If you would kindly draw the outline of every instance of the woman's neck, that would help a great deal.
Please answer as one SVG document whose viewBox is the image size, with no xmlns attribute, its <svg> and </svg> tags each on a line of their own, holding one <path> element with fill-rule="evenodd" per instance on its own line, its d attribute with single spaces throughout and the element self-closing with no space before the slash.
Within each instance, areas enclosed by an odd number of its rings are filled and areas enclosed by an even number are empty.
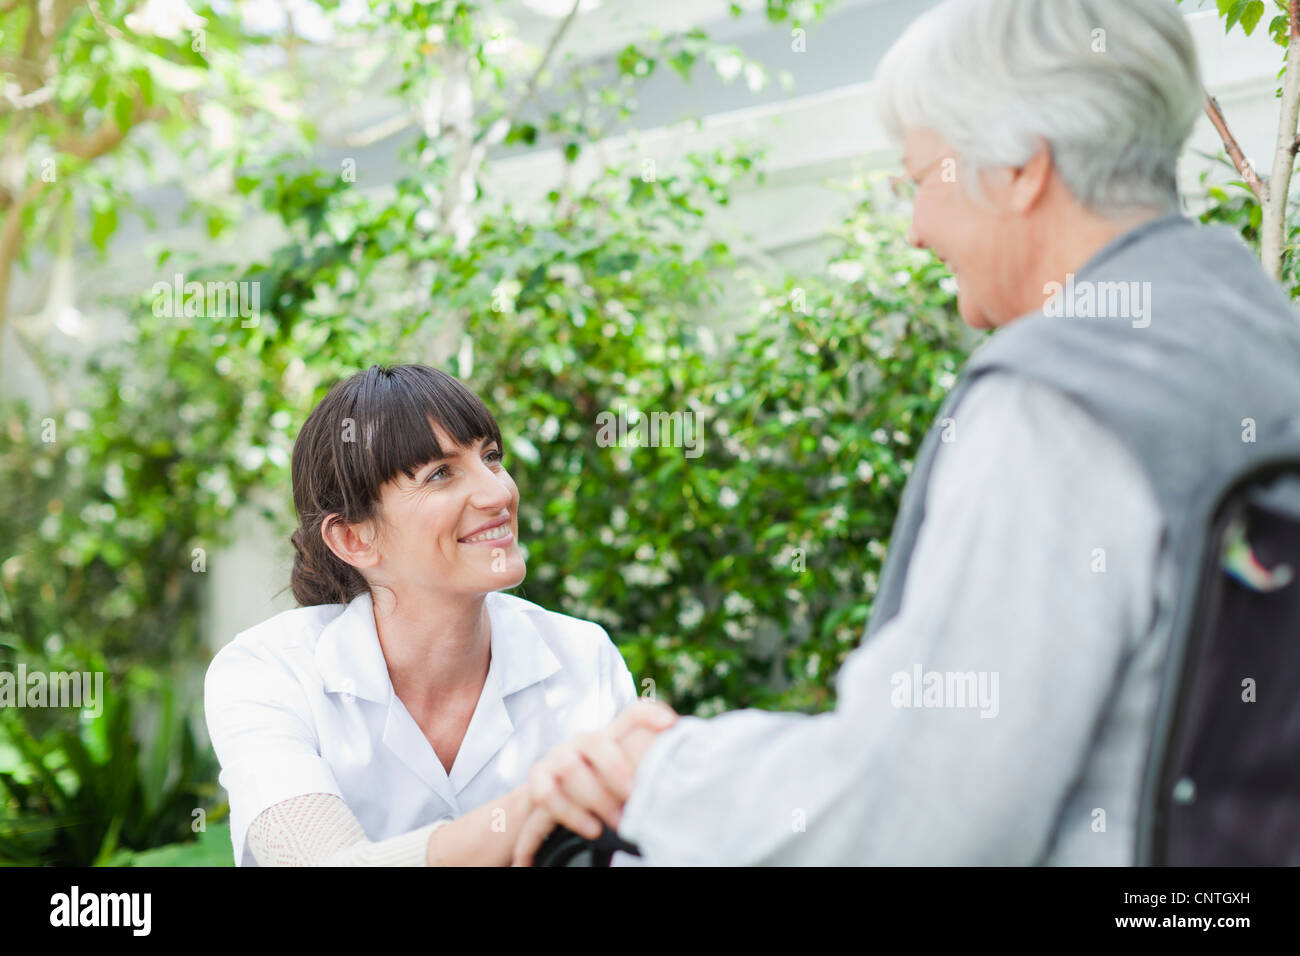
<svg viewBox="0 0 1300 956">
<path fill-rule="evenodd" d="M 380 644 L 395 691 L 409 709 L 421 710 L 463 695 L 479 696 L 490 665 L 491 633 L 485 595 L 458 599 L 430 594 L 406 595 L 399 602 L 388 588 L 375 588 L 374 617 Z"/>
</svg>

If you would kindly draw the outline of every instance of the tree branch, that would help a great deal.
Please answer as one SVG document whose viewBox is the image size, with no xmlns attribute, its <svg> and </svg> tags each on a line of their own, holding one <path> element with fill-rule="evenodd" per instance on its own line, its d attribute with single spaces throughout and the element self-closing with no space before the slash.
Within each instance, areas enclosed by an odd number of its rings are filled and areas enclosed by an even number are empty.
<svg viewBox="0 0 1300 956">
<path fill-rule="evenodd" d="M 87 5 L 97 23 L 106 34 L 115 39 L 126 40 L 124 34 L 107 21 L 100 6 L 98 0 L 87 0 Z"/>
<path fill-rule="evenodd" d="M 142 101 L 137 94 L 137 100 L 131 123 L 124 129 L 118 126 L 115 120 L 110 118 L 103 120 L 94 130 L 80 136 L 63 137 L 55 142 L 56 149 L 60 152 L 85 160 L 93 160 L 119 145 L 132 129 L 144 122 L 165 119 L 168 115 L 167 110 L 156 106 L 144 110 Z"/>
<path fill-rule="evenodd" d="M 67 407 L 67 392 L 57 371 L 35 339 L 31 338 L 15 324 L 11 325 L 15 340 L 35 369 L 50 395 L 54 409 L 61 411 Z M 3 327 L 0 327 L 0 334 L 3 334 Z"/>
<path fill-rule="evenodd" d="M 41 26 L 41 18 L 37 0 L 28 0 L 28 18 L 20 58 L 25 61 L 32 62 L 39 62 L 44 59 L 40 49 L 42 37 Z M 30 88 L 24 87 L 23 92 L 28 92 Z"/>
<path fill-rule="evenodd" d="M 1262 205 L 1267 203 L 1269 192 L 1268 184 L 1262 181 L 1252 165 L 1247 159 L 1229 128 L 1216 99 L 1207 92 L 1205 110 L 1207 115 L 1218 132 L 1228 154 L 1245 181 Z"/>
<path fill-rule="evenodd" d="M 520 94 L 502 119 L 483 130 L 476 139 L 476 143 L 491 136 L 491 145 L 503 139 L 513 125 L 525 103 L 535 95 L 536 88 L 545 69 L 558 48 L 563 38 L 575 20 L 582 0 L 574 0 L 573 5 L 563 21 L 551 38 L 537 66 L 525 84 Z"/>
<path fill-rule="evenodd" d="M 0 335 L 2 337 L 7 317 L 7 303 L 8 289 L 14 265 L 22 245 L 22 218 L 25 209 L 41 195 L 50 184 L 39 178 L 29 183 L 23 192 L 6 211 L 0 230 Z"/>
<path fill-rule="evenodd" d="M 13 96 L 0 90 L 0 96 L 3 96 L 3 102 L 0 102 L 0 116 L 13 112 L 18 112 L 35 109 L 50 101 L 54 94 L 53 86 L 43 86 L 25 95 Z"/>
<path fill-rule="evenodd" d="M 7 294 L 14 264 L 22 247 L 22 220 L 25 209 L 43 194 L 50 184 L 42 179 L 33 179 L 26 188 L 7 208 L 0 229 L 0 335 L 7 320 Z M 118 146 L 134 126 L 147 120 L 165 117 L 167 112 L 159 107 L 143 110 L 138 100 L 132 125 L 123 130 L 112 119 L 106 119 L 92 132 L 83 136 L 63 139 L 55 144 L 60 153 L 88 161 L 93 160 Z"/>
<path fill-rule="evenodd" d="M 415 125 L 418 117 L 409 112 L 403 112 L 376 123 L 366 128 L 345 134 L 342 140 L 343 144 L 350 147 L 367 147 L 397 134 Z"/>
</svg>

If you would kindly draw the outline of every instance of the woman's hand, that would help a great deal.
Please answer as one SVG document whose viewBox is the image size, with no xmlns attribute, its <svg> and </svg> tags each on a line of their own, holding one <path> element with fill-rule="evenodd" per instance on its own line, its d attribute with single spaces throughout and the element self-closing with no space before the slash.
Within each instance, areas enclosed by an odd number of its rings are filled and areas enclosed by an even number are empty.
<svg viewBox="0 0 1300 956">
<path fill-rule="evenodd" d="M 626 706 L 608 726 L 598 731 L 579 735 L 553 749 L 530 770 L 527 791 L 531 802 L 530 812 L 516 842 L 513 865 L 530 866 L 538 848 L 558 824 L 593 841 L 601 835 L 603 823 L 616 830 L 621 821 L 623 804 L 630 797 L 638 764 L 658 734 L 674 724 L 678 715 L 664 704 L 638 700 Z"/>
</svg>

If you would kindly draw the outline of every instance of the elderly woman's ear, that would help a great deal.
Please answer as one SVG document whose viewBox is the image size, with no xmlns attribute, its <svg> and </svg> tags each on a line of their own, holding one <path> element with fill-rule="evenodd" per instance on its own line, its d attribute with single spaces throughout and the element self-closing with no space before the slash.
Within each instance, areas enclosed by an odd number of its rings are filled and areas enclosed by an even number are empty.
<svg viewBox="0 0 1300 956">
<path fill-rule="evenodd" d="M 981 182 L 980 192 L 996 210 L 1016 214 L 1023 214 L 1033 210 L 1045 197 L 1052 177 L 1053 167 L 1051 147 L 1044 140 L 1038 150 L 1021 165 L 1006 165 L 975 171 Z"/>
<path fill-rule="evenodd" d="M 1050 145 L 1042 141 L 1039 148 L 1027 162 L 1013 171 L 1014 175 L 1009 201 L 1010 208 L 1015 212 L 1022 213 L 1034 208 L 1043 198 L 1050 182 L 1053 168 L 1053 160 Z"/>
</svg>

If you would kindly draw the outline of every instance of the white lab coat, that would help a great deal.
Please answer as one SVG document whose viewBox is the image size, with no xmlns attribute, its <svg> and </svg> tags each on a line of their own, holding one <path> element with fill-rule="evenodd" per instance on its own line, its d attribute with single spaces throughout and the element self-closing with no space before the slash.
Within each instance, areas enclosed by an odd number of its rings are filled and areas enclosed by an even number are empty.
<svg viewBox="0 0 1300 956">
<path fill-rule="evenodd" d="M 219 781 L 229 795 L 232 843 L 236 865 L 256 865 L 244 841 L 250 822 L 270 805 L 303 793 L 331 793 L 343 798 L 373 842 L 393 837 L 441 819 L 453 819 L 523 784 L 532 765 L 553 747 L 576 734 L 605 726 L 636 694 L 634 682 L 617 648 L 600 625 L 546 610 L 527 601 L 498 592 L 486 597 L 491 626 L 491 656 L 488 677 L 449 775 L 424 734 L 394 692 L 377 635 L 369 593 L 346 604 L 321 605 L 286 611 L 239 634 L 214 657 L 204 682 L 207 728 L 221 766 Z"/>
</svg>

